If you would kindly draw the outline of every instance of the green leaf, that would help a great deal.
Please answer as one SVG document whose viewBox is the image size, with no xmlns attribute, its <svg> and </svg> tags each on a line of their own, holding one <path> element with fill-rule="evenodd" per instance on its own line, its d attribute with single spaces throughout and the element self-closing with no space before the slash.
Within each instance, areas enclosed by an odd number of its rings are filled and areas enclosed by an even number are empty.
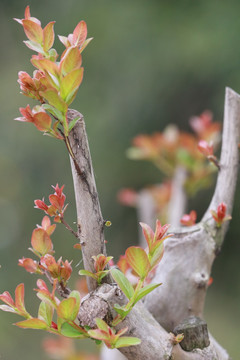
<svg viewBox="0 0 240 360">
<path fill-rule="evenodd" d="M 131 246 L 126 251 L 126 259 L 131 268 L 133 269 L 140 278 L 142 280 L 147 276 L 151 266 L 148 257 L 146 253 L 143 249 L 139 247 Z"/>
<path fill-rule="evenodd" d="M 76 301 L 75 308 L 74 306 L 72 317 L 73 315 L 74 319 L 77 317 L 79 310 L 81 301 L 81 297 L 79 292 L 75 290 L 74 290 L 69 294 L 69 298 L 74 298 Z"/>
<path fill-rule="evenodd" d="M 71 72 L 76 69 L 80 69 L 82 61 L 82 58 L 79 49 L 76 47 L 72 47 L 68 48 L 64 55 L 60 63 L 60 67 L 62 75 L 65 75 Z"/>
<path fill-rule="evenodd" d="M 115 346 L 115 348 L 125 347 L 138 345 L 142 342 L 141 341 L 139 338 L 133 337 L 121 337 L 116 341 Z"/>
<path fill-rule="evenodd" d="M 157 284 L 151 284 L 147 285 L 138 291 L 137 297 L 136 298 L 134 302 L 134 305 L 141 299 L 149 293 L 161 285 L 161 283 Z"/>
<path fill-rule="evenodd" d="M 102 270 L 104 271 L 100 271 L 96 273 L 97 277 L 98 280 L 97 280 L 99 284 L 103 278 L 108 274 L 110 270 Z"/>
<path fill-rule="evenodd" d="M 46 52 L 51 48 L 54 42 L 54 37 L 55 37 L 53 28 L 55 21 L 52 21 L 47 24 L 43 30 L 43 47 Z"/>
<path fill-rule="evenodd" d="M 85 276 L 89 276 L 95 279 L 96 281 L 97 279 L 97 278 L 96 274 L 92 273 L 89 271 L 83 269 L 79 271 L 79 275 Z"/>
<path fill-rule="evenodd" d="M 93 39 L 94 38 L 90 38 L 86 39 L 80 49 L 80 53 L 84 52 L 83 51 Z"/>
<path fill-rule="evenodd" d="M 70 122 L 68 126 L 69 130 L 69 132 L 72 130 L 78 120 L 80 120 L 80 117 L 77 117 L 72 120 Z"/>
<path fill-rule="evenodd" d="M 104 331 L 108 332 L 109 327 L 105 321 L 99 318 L 97 318 L 96 317 L 95 322 L 99 329 L 103 330 Z"/>
<path fill-rule="evenodd" d="M 54 311 L 53 306 L 48 303 L 42 301 L 40 304 L 38 312 L 38 317 L 41 321 L 42 320 L 50 327 L 52 322 L 53 314 Z"/>
<path fill-rule="evenodd" d="M 109 334 L 104 331 L 100 330 L 101 329 L 97 329 L 93 330 L 89 330 L 88 332 L 89 336 L 93 338 L 98 340 L 105 341 L 109 340 Z"/>
<path fill-rule="evenodd" d="M 102 341 L 100 340 L 95 339 L 96 346 L 97 345 L 101 345 L 102 343 Z"/>
<path fill-rule="evenodd" d="M 51 105 L 57 109 L 63 114 L 66 114 L 68 107 L 66 103 L 60 98 L 56 90 L 50 89 L 49 90 L 41 91 L 40 94 L 43 97 L 48 101 L 50 105 Z"/>
<path fill-rule="evenodd" d="M 115 304 L 114 306 L 114 310 L 120 315 L 122 319 L 126 317 L 131 310 L 132 309 L 127 310 L 123 309 L 125 308 L 119 305 L 120 304 Z"/>
<path fill-rule="evenodd" d="M 68 321 L 74 321 L 77 315 L 76 309 L 77 307 L 76 302 L 77 302 L 75 298 L 71 297 L 68 298 L 63 300 L 60 303 L 57 308 L 57 316 Z"/>
<path fill-rule="evenodd" d="M 66 101 L 66 100 L 70 93 L 71 94 L 77 90 L 80 85 L 82 81 L 83 75 L 83 68 L 81 68 L 72 71 L 65 76 L 62 80 L 60 86 L 60 94 L 64 101 Z"/>
<path fill-rule="evenodd" d="M 154 252 L 153 253 L 149 259 L 151 265 L 151 269 L 153 269 L 161 260 L 163 256 L 164 252 L 164 246 L 163 242 L 160 241 L 158 247 L 155 246 Z"/>
<path fill-rule="evenodd" d="M 33 319 L 28 319 L 14 324 L 21 328 L 38 329 L 43 330 L 47 330 L 48 327 L 46 323 L 42 320 L 35 318 L 31 318 Z"/>
<path fill-rule="evenodd" d="M 42 107 L 43 108 L 47 111 L 49 112 L 59 120 L 62 121 L 65 119 L 61 112 L 53 106 L 48 104 L 43 104 Z"/>
<path fill-rule="evenodd" d="M 130 282 L 129 281 L 123 273 L 117 269 L 113 269 L 112 268 L 111 273 L 114 279 L 122 291 L 126 296 L 128 299 L 132 298 L 132 297 L 134 293 L 134 289 Z"/>
<path fill-rule="evenodd" d="M 69 95 L 65 98 L 67 99 L 65 100 L 68 105 L 70 105 L 74 100 L 77 94 L 78 90 L 78 87 L 77 89 L 68 94 Z"/>
<path fill-rule="evenodd" d="M 61 334 L 67 337 L 74 338 L 86 338 L 87 336 L 81 329 L 79 326 L 78 329 L 76 325 L 76 327 L 71 326 L 69 323 L 66 322 L 62 324 L 61 329 Z"/>
<path fill-rule="evenodd" d="M 55 81 L 59 84 L 60 75 L 60 71 L 57 64 L 55 62 L 45 58 L 46 59 L 40 59 L 32 58 L 31 61 L 32 64 L 40 70 L 51 75 L 55 78 Z"/>
<path fill-rule="evenodd" d="M 63 319 L 58 317 L 57 320 L 57 327 L 59 332 L 60 332 L 62 327 L 65 322 L 66 324 L 66 320 Z"/>
<path fill-rule="evenodd" d="M 23 27 L 26 35 L 30 41 L 37 42 L 35 43 L 41 44 L 43 40 L 43 31 L 40 25 L 37 23 L 31 20 L 27 19 L 23 19 L 22 22 Z"/>
</svg>

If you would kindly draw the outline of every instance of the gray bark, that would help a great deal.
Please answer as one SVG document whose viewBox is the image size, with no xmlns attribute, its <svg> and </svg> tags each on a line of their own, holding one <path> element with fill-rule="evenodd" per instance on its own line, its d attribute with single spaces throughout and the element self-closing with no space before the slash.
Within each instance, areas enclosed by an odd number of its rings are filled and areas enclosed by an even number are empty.
<svg viewBox="0 0 240 360">
<path fill-rule="evenodd" d="M 211 202 L 201 222 L 190 228 L 182 229 L 175 233 L 175 236 L 165 241 L 165 254 L 159 265 L 153 283 L 163 282 L 161 286 L 147 296 L 144 302 L 136 306 L 122 323 L 118 327 L 128 327 L 128 335 L 139 337 L 143 341 L 140 345 L 121 349 L 122 353 L 130 360 L 150 359 L 155 360 L 211 360 L 230 360 L 227 353 L 210 335 L 210 345 L 203 349 L 196 349 L 190 352 L 185 352 L 179 344 L 173 346 L 172 339 L 168 332 L 173 330 L 183 319 L 193 315 L 202 318 L 208 280 L 211 272 L 211 268 L 219 247 L 222 243 L 227 229 L 227 223 L 218 231 L 209 211 L 211 209 L 215 210 L 222 201 L 227 204 L 228 214 L 231 214 L 237 177 L 239 159 L 238 146 L 240 138 L 240 96 L 227 87 L 226 92 L 224 120 L 223 139 L 220 164 L 221 168 L 219 172 L 215 191 Z M 71 133 L 70 142 L 74 155 L 74 160 L 71 161 L 76 197 L 80 240 L 85 243 L 83 247 L 83 257 L 85 270 L 94 271 L 91 256 L 105 252 L 103 230 L 103 223 L 93 173 L 88 147 L 83 119 L 81 118 Z M 105 284 L 104 291 L 97 289 L 100 300 L 108 301 L 108 311 L 114 316 L 113 304 L 124 301 L 116 290 L 111 285 Z M 90 288 L 94 289 L 96 284 L 91 284 Z"/>
<path fill-rule="evenodd" d="M 82 248 L 82 252 L 84 268 L 91 272 L 95 272 L 92 256 L 95 256 L 99 254 L 106 254 L 104 239 L 104 223 L 101 211 L 94 175 L 91 158 L 85 126 L 84 118 L 80 113 L 74 110 L 69 110 L 68 115 L 69 122 L 76 117 L 80 117 L 76 124 L 70 133 L 69 138 L 71 149 L 73 153 L 73 157 L 70 156 L 75 195 L 76 202 L 78 234 Z M 96 288 L 97 284 L 94 279 L 87 277 L 89 290 L 93 290 Z"/>
</svg>

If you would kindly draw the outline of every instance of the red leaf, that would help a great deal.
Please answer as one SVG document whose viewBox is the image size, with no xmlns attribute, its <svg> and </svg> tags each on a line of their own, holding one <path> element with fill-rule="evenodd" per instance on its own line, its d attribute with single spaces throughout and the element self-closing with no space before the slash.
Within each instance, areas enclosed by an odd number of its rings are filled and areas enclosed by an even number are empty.
<svg viewBox="0 0 240 360">
<path fill-rule="evenodd" d="M 142 228 L 144 236 L 148 244 L 149 249 L 150 249 L 153 242 L 154 237 L 154 233 L 150 226 L 144 223 L 140 222 L 140 224 Z"/>
<path fill-rule="evenodd" d="M 29 5 L 28 5 L 25 10 L 24 16 L 25 14 L 25 19 L 29 19 L 31 16 L 30 12 L 30 8 Z"/>
<path fill-rule="evenodd" d="M 39 279 L 37 281 L 37 285 L 39 289 L 44 291 L 49 292 L 48 288 L 45 282 L 43 281 L 45 280 Z"/>
<path fill-rule="evenodd" d="M 86 21 L 80 21 L 76 27 L 75 28 L 73 32 L 73 43 L 74 45 L 79 47 L 83 44 L 86 39 L 87 35 L 87 26 L 85 22 Z"/>
<path fill-rule="evenodd" d="M 195 224 L 196 223 L 197 215 L 197 214 L 195 210 L 193 210 L 188 214 L 184 214 L 180 221 L 182 225 L 187 226 L 191 226 Z"/>
<path fill-rule="evenodd" d="M 38 270 L 38 263 L 32 259 L 30 258 L 24 258 L 24 256 L 21 260 L 20 258 L 19 261 L 18 265 L 24 267 L 26 271 L 32 273 L 36 273 Z"/>
<path fill-rule="evenodd" d="M 12 306 L 15 307 L 15 304 L 9 292 L 7 291 L 3 292 L 5 293 L 0 294 L 0 300 L 7 304 L 8 305 L 12 307 Z"/>
<path fill-rule="evenodd" d="M 43 200 L 36 199 L 38 200 L 34 200 L 35 206 L 35 208 L 37 208 L 41 210 L 46 211 L 48 210 L 48 207 Z"/>
<path fill-rule="evenodd" d="M 51 124 L 52 120 L 50 116 L 47 113 L 43 112 L 39 112 L 35 114 L 34 115 L 33 120 L 34 124 L 37 128 L 38 130 L 43 131 L 47 131 L 51 129 Z"/>
<path fill-rule="evenodd" d="M 53 194 L 51 195 L 49 195 L 49 200 L 53 207 L 54 206 L 60 213 L 62 209 L 62 202 L 61 200 L 57 195 Z"/>
</svg>

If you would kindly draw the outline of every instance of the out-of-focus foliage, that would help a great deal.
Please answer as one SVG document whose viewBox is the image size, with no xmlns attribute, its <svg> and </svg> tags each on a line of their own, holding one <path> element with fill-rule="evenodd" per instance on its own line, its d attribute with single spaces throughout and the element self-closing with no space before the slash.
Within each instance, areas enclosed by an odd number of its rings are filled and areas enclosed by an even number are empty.
<svg viewBox="0 0 240 360">
<path fill-rule="evenodd" d="M 68 223 L 72 224 L 75 220 L 75 208 L 68 156 L 62 143 L 42 136 L 34 127 L 26 127 L 11 120 L 19 115 L 18 108 L 27 105 L 28 99 L 19 94 L 17 74 L 20 69 L 31 73 L 33 69 L 28 60 L 31 53 L 23 44 L 24 33 L 11 18 L 22 18 L 23 9 L 29 4 L 33 14 L 37 14 L 46 25 L 52 19 L 56 20 L 56 33 L 67 34 L 83 19 L 87 22 L 89 36 L 94 38 L 85 51 L 84 78 L 79 93 L 72 106 L 84 114 L 86 121 L 98 188 L 102 205 L 104 218 L 112 220 L 112 226 L 105 231 L 109 252 L 117 258 L 129 244 L 137 243 L 137 224 L 134 210 L 121 207 L 115 200 L 117 191 L 124 186 L 129 186 L 137 189 L 159 181 L 159 173 L 151 164 L 134 162 L 127 159 L 124 154 L 135 134 L 162 131 L 167 124 L 176 123 L 181 130 L 189 131 L 188 119 L 193 114 L 199 114 L 206 108 L 211 109 L 218 120 L 222 120 L 225 85 L 229 86 L 240 93 L 240 48 L 239 43 L 240 23 L 239 19 L 240 2 L 236 0 L 222 2 L 204 0 L 197 2 L 189 1 L 118 1 L 104 0 L 100 2 L 86 0 L 18 1 L 2 0 L 0 4 L 1 57 L 0 62 L 1 81 L 0 94 L 1 113 L 0 160 L 0 258 L 1 270 L 0 292 L 7 288 L 12 293 L 18 283 L 24 281 L 27 294 L 35 287 L 35 279 L 17 266 L 17 260 L 26 254 L 33 226 L 41 221 L 40 212 L 33 209 L 33 199 L 40 198 L 49 188 L 49 184 L 64 183 L 69 206 L 66 216 Z M 237 221 L 240 209 L 239 201 L 235 209 L 226 241 L 213 272 L 214 281 L 209 291 L 206 314 L 210 329 L 221 343 L 228 348 L 232 357 L 237 359 L 240 355 L 238 343 L 239 333 L 239 319 L 240 272 L 237 267 L 240 244 L 238 240 L 240 236 Z M 1 313 L 0 330 L 0 355 L 5 359 L 43 360 L 47 357 L 42 353 L 39 333 L 17 329 L 8 324 L 19 320 L 11 314 Z M 73 259 L 72 267 L 78 265 L 80 252 L 72 250 L 71 235 L 63 229 L 56 229 L 55 256 L 64 253 L 65 258 Z M 189 210 L 196 209 L 200 218 L 211 196 L 211 190 L 199 194 L 189 205 Z M 37 302 L 31 301 L 26 304 L 27 309 L 37 311 Z M 63 44 L 56 42 L 56 49 L 59 53 L 64 49 Z M 236 200 L 240 195 L 238 190 Z"/>
</svg>

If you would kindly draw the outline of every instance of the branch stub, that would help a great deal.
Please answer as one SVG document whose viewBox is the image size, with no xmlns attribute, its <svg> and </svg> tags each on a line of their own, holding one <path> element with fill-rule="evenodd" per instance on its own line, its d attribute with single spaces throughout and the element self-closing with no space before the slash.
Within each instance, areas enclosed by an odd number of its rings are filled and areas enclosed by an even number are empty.
<svg viewBox="0 0 240 360">
<path fill-rule="evenodd" d="M 184 319 L 179 325 L 175 327 L 174 332 L 175 335 L 183 333 L 185 338 L 181 341 L 180 345 L 184 351 L 191 351 L 197 348 L 202 349 L 209 346 L 210 344 L 208 333 L 207 324 L 206 322 L 198 317 L 194 316 L 190 316 L 190 317 Z"/>
</svg>

